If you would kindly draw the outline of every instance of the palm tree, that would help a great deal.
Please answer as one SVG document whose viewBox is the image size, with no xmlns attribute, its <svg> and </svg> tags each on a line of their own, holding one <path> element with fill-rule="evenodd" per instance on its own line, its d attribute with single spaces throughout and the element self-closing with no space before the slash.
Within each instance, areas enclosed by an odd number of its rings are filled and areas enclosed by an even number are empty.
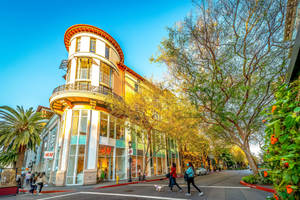
<svg viewBox="0 0 300 200">
<path fill-rule="evenodd" d="M 2 151 L 7 152 L 7 156 L 2 158 L 11 160 L 13 165 L 20 173 L 23 163 L 24 157 L 26 150 L 35 150 L 37 145 L 39 145 L 41 140 L 40 135 L 42 129 L 45 122 L 40 112 L 35 112 L 32 107 L 26 110 L 22 106 L 18 106 L 14 109 L 8 106 L 0 106 L 0 148 L 2 148 Z M 14 151 L 17 156 L 17 161 L 6 157 L 13 157 Z"/>
<path fill-rule="evenodd" d="M 4 167 L 9 165 L 13 163 L 16 163 L 18 159 L 18 154 L 16 153 L 17 152 L 12 150 L 7 152 L 3 151 L 0 154 L 0 168 L 4 168 Z"/>
</svg>

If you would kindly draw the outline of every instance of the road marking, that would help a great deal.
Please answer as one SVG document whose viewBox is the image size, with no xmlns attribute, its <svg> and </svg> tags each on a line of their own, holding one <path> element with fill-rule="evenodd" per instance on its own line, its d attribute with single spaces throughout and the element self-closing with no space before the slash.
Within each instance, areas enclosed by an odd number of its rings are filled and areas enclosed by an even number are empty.
<svg viewBox="0 0 300 200">
<path fill-rule="evenodd" d="M 248 189 L 251 187 L 236 186 L 201 186 L 197 185 L 198 187 L 207 188 L 217 188 L 224 189 L 222 188 L 231 189 Z M 150 184 L 137 184 L 135 185 L 129 185 L 132 186 L 149 186 L 154 187 L 154 185 Z M 168 186 L 169 185 L 164 185 L 156 184 L 164 187 Z M 179 185 L 182 187 L 187 187 L 187 185 Z"/>
<path fill-rule="evenodd" d="M 42 200 L 53 199 L 61 197 L 69 196 L 77 194 L 80 194 L 80 192 L 75 192 L 77 193 L 72 193 L 68 194 L 60 195 L 49 197 L 39 199 L 37 200 Z"/>
<path fill-rule="evenodd" d="M 149 196 L 141 195 L 129 194 L 113 193 L 107 193 L 91 192 L 79 192 L 82 194 L 89 194 L 102 195 L 113 196 L 130 197 L 142 198 L 151 199 L 169 200 L 185 200 L 187 199 L 177 198 L 164 197 L 158 196 Z"/>
</svg>

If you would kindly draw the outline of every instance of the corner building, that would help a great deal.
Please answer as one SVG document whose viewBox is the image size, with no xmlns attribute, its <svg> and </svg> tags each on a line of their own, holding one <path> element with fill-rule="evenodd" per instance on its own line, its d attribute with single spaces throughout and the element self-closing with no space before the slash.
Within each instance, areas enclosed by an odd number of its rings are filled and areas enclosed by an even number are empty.
<svg viewBox="0 0 300 200">
<path fill-rule="evenodd" d="M 131 141 L 133 145 L 132 168 L 132 176 L 137 178 L 137 169 L 142 167 L 145 163 L 143 156 L 143 142 L 132 141 L 128 130 L 122 128 L 117 116 L 115 116 L 106 109 L 107 102 L 105 102 L 106 95 L 111 95 L 115 98 L 125 98 L 126 93 L 135 92 L 144 84 L 144 78 L 125 65 L 123 52 L 119 45 L 108 33 L 94 26 L 80 24 L 69 27 L 65 33 L 64 40 L 65 46 L 69 54 L 67 59 L 60 66 L 66 70 L 66 84 L 55 88 L 49 101 L 51 110 L 59 116 L 56 137 L 53 160 L 57 162 L 50 162 L 46 160 L 46 164 L 41 163 L 39 169 L 49 171 L 49 180 L 53 180 L 53 184 L 58 186 L 67 185 L 81 185 L 94 184 L 100 181 L 105 180 L 110 181 L 118 179 L 128 179 L 129 169 L 128 143 Z M 177 147 L 174 141 L 168 139 L 170 150 L 163 153 L 159 153 L 148 166 L 146 176 L 162 175 L 166 173 L 171 162 L 175 162 L 179 165 L 179 159 Z M 43 157 L 43 151 L 40 151 L 39 157 Z"/>
</svg>

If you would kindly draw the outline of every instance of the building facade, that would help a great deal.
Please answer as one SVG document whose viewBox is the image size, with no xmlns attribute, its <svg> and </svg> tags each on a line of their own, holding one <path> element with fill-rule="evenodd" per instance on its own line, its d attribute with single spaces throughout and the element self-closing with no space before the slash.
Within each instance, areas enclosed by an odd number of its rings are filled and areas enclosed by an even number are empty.
<svg viewBox="0 0 300 200">
<path fill-rule="evenodd" d="M 80 24 L 69 27 L 64 35 L 64 41 L 68 54 L 68 59 L 62 62 L 61 67 L 66 70 L 66 84 L 55 88 L 49 100 L 51 110 L 56 114 L 50 120 L 42 133 L 43 141 L 36 154 L 28 152 L 27 158 L 27 167 L 34 164 L 33 170 L 45 171 L 50 182 L 56 185 L 81 185 L 94 184 L 100 181 L 109 181 L 127 179 L 129 174 L 129 162 L 128 147 L 131 142 L 133 150 L 131 169 L 132 177 L 137 177 L 139 169 L 142 169 L 146 161 L 144 154 L 146 141 L 133 136 L 121 123 L 117 116 L 107 109 L 107 94 L 114 98 L 125 99 L 126 94 L 138 91 L 145 83 L 144 78 L 125 65 L 123 52 L 119 45 L 108 33 L 94 26 Z M 170 149 L 160 152 L 154 156 L 146 171 L 146 176 L 162 175 L 168 172 L 169 165 L 173 162 L 179 164 L 178 148 L 172 139 L 167 139 Z"/>
</svg>

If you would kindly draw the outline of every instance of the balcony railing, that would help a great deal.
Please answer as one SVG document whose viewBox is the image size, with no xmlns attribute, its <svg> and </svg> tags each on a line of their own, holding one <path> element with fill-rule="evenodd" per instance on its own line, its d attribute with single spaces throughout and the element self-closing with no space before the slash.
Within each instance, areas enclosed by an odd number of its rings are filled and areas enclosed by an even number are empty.
<svg viewBox="0 0 300 200">
<path fill-rule="evenodd" d="M 105 95 L 111 95 L 117 98 L 122 99 L 121 97 L 113 92 L 112 93 L 112 89 L 101 85 L 102 86 L 93 86 L 89 84 L 80 83 L 77 83 L 73 84 L 68 84 L 59 86 L 54 89 L 52 94 L 59 93 L 57 92 L 78 91 L 82 91 L 86 92 L 97 93 Z"/>
</svg>

